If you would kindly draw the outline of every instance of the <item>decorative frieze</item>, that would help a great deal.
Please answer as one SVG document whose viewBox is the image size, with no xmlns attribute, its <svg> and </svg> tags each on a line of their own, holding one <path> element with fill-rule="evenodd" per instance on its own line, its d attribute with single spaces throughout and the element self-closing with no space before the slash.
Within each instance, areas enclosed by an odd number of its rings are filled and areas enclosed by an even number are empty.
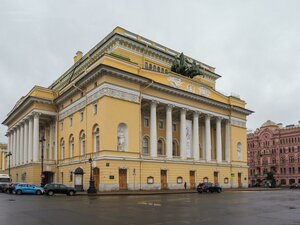
<svg viewBox="0 0 300 225">
<path fill-rule="evenodd" d="M 235 118 L 231 118 L 231 125 L 234 126 L 245 128 L 246 128 L 246 121 L 244 120 L 239 119 Z"/>
<path fill-rule="evenodd" d="M 139 103 L 139 96 L 140 96 L 138 91 L 135 91 L 125 88 L 110 84 L 103 84 L 96 88 L 92 91 L 88 93 L 86 97 L 83 97 L 66 108 L 59 113 L 59 120 L 61 120 L 73 114 L 78 111 L 82 110 L 85 106 L 96 101 L 104 96 L 107 96 L 127 101 L 137 103 Z"/>
</svg>

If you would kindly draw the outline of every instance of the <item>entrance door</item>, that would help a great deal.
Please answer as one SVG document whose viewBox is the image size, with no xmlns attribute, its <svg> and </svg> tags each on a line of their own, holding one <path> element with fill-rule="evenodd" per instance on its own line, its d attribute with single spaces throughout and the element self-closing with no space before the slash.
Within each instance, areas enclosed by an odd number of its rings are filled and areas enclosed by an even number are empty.
<svg viewBox="0 0 300 225">
<path fill-rule="evenodd" d="M 83 191 L 83 176 L 84 172 L 82 168 L 78 167 L 74 172 L 75 176 L 75 179 L 74 184 L 75 182 L 75 187 L 76 191 Z M 62 174 L 62 179 L 63 177 L 63 172 Z"/>
<path fill-rule="evenodd" d="M 190 171 L 190 189 L 195 189 L 195 185 L 196 187 L 195 182 L 195 171 Z"/>
<path fill-rule="evenodd" d="M 238 173 L 238 187 L 241 188 L 242 188 L 242 183 L 241 179 L 242 175 L 241 173 Z"/>
<path fill-rule="evenodd" d="M 127 190 L 127 169 L 119 169 L 119 190 Z"/>
<path fill-rule="evenodd" d="M 218 185 L 218 172 L 214 172 L 214 184 L 217 185 Z"/>
<path fill-rule="evenodd" d="M 49 183 L 53 183 L 53 181 L 54 173 L 49 171 L 44 171 L 43 174 L 44 175 L 42 181 L 42 185 L 44 186 Z"/>
<path fill-rule="evenodd" d="M 167 170 L 161 170 L 161 188 L 162 190 L 166 190 L 168 188 L 167 181 Z"/>
<path fill-rule="evenodd" d="M 95 167 L 93 170 L 93 177 L 95 184 L 94 182 L 96 190 L 99 191 L 100 175 L 99 177 L 100 171 L 98 167 Z"/>
</svg>

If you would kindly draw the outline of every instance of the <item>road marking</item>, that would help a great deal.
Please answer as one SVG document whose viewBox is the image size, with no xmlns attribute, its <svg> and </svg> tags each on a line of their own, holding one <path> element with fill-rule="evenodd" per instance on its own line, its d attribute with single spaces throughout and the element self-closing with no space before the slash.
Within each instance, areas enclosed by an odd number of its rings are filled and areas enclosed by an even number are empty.
<svg viewBox="0 0 300 225">
<path fill-rule="evenodd" d="M 146 205 L 158 207 L 161 207 L 161 204 L 160 203 L 150 202 L 142 201 L 144 202 L 139 202 L 136 204 L 142 205 Z"/>
</svg>

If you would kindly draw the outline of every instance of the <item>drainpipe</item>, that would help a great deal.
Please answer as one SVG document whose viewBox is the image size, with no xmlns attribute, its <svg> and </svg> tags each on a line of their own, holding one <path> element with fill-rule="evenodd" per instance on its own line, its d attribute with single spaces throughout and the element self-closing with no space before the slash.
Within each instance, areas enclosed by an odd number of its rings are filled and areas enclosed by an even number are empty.
<svg viewBox="0 0 300 225">
<path fill-rule="evenodd" d="M 152 79 L 151 82 L 143 88 L 141 89 L 140 90 L 140 95 L 139 99 L 140 109 L 140 114 L 139 121 L 140 127 L 139 125 L 140 130 L 139 132 L 139 136 L 142 137 L 141 122 L 141 114 L 142 104 L 141 106 L 142 98 L 142 92 L 151 86 L 154 82 Z M 140 191 L 142 188 L 142 183 L 141 185 L 142 177 L 142 163 L 141 159 L 142 161 L 141 152 L 142 146 L 142 142 L 138 143 L 140 144 L 139 159 L 140 163 L 139 167 L 140 171 Z"/>
</svg>

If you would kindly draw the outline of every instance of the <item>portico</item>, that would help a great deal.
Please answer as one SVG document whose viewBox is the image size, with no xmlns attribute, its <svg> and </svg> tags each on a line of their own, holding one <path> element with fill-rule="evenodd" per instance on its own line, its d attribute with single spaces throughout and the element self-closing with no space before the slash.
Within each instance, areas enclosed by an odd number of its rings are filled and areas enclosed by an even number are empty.
<svg viewBox="0 0 300 225">
<path fill-rule="evenodd" d="M 175 102 L 166 104 L 157 100 L 144 99 L 142 103 L 142 125 L 143 129 L 142 138 L 143 136 L 144 149 L 150 149 L 149 153 L 145 150 L 143 154 L 152 158 L 163 157 L 170 159 L 190 160 L 213 163 L 230 163 L 230 128 L 229 130 L 230 123 L 229 118 L 223 115 L 218 115 L 203 111 L 200 109 L 192 109 L 187 106 L 179 108 Z M 165 155 L 158 154 L 159 148 L 161 147 L 165 150 Z M 179 147 L 179 155 L 174 154 L 176 147 Z M 159 146 L 162 144 L 158 140 L 163 140 L 162 146 Z M 144 140 L 149 138 L 149 142 Z M 149 143 L 148 147 L 145 142 Z M 175 145 L 179 142 L 179 146 Z"/>
</svg>

